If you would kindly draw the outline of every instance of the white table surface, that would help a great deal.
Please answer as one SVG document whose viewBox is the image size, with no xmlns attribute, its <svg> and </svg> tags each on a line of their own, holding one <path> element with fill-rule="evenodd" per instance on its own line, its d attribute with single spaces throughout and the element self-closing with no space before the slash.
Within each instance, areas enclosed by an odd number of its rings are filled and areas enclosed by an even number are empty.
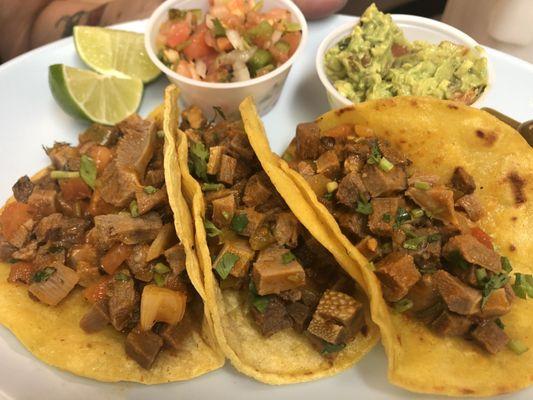
<svg viewBox="0 0 533 400">
<path fill-rule="evenodd" d="M 354 368 L 334 377 L 310 383 L 279 387 L 263 385 L 240 375 L 228 364 L 222 369 L 188 382 L 149 386 L 129 383 L 107 384 L 84 379 L 48 366 L 35 359 L 6 328 L 0 327 L 0 399 L 105 399 L 116 398 L 139 399 L 197 399 L 212 398 L 223 399 L 270 400 L 274 398 L 291 399 L 321 399 L 325 398 L 346 399 L 437 399 L 442 397 L 413 394 L 390 385 L 386 379 L 386 359 L 382 347 L 378 346 Z M 7 199 L 11 194 L 11 186 L 20 176 L 37 171 L 48 164 L 41 146 L 58 141 L 76 142 L 78 133 L 84 129 L 85 124 L 72 119 L 61 111 L 50 94 L 47 81 L 48 65 L 62 63 L 73 66 L 84 66 L 76 55 L 72 39 L 68 38 L 35 50 L 0 66 L 0 142 L 3 155 L 0 159 L 0 198 Z M 278 104 L 264 119 L 273 149 L 279 152 L 288 144 L 298 122 L 310 120 L 328 110 L 326 96 L 314 70 L 314 55 L 322 38 L 332 29 L 351 18 L 337 15 L 323 21 L 311 23 L 309 40 L 303 58 L 295 62 Z M 494 50 L 487 49 L 494 73 L 493 88 L 483 105 L 498 109 L 519 120 L 533 119 L 533 65 Z M 164 77 L 146 87 L 140 114 L 144 115 L 162 100 L 163 89 L 167 83 Z M 533 388 L 500 398 L 533 399 Z M 141 31 L 145 28 L 143 20 L 121 25 L 122 29 Z"/>
</svg>

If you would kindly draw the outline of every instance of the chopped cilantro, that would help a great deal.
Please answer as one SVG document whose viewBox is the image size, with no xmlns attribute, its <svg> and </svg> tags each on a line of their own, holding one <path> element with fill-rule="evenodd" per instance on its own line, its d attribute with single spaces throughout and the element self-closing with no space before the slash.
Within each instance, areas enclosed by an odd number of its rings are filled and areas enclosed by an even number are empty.
<svg viewBox="0 0 533 400">
<path fill-rule="evenodd" d="M 160 274 L 164 274 L 170 272 L 170 268 L 166 265 L 164 263 L 158 262 L 153 268 L 156 273 Z"/>
<path fill-rule="evenodd" d="M 323 197 L 324 199 L 328 200 L 332 200 L 334 196 L 334 192 L 330 192 L 323 195 Z"/>
<path fill-rule="evenodd" d="M 450 262 L 454 265 L 459 267 L 464 270 L 467 270 L 470 266 L 470 265 L 463 257 L 459 251 L 453 251 L 449 253 L 447 257 Z"/>
<path fill-rule="evenodd" d="M 281 258 L 282 258 L 282 262 L 283 264 L 287 264 L 291 262 L 296 259 L 295 255 L 290 251 L 289 251 L 285 253 L 284 253 Z"/>
<path fill-rule="evenodd" d="M 425 236 L 417 236 L 419 237 L 415 237 L 405 240 L 402 246 L 406 249 L 411 250 L 418 250 L 422 248 L 427 241 L 427 237 Z"/>
<path fill-rule="evenodd" d="M 157 192 L 158 189 L 153 186 L 145 186 L 143 189 L 143 190 L 146 194 L 151 195 Z"/>
<path fill-rule="evenodd" d="M 502 273 L 500 274 L 496 274 L 489 278 L 484 281 L 482 292 L 483 297 L 481 304 L 481 309 L 483 309 L 485 305 L 493 291 L 502 287 L 509 281 L 509 275 L 506 273 Z"/>
<path fill-rule="evenodd" d="M 166 275 L 158 273 L 154 273 L 153 279 L 156 285 L 160 287 L 161 287 L 165 286 L 166 280 Z"/>
<path fill-rule="evenodd" d="M 85 183 L 94 190 L 97 173 L 96 165 L 93 159 L 86 155 L 82 155 L 80 161 L 80 176 Z"/>
<path fill-rule="evenodd" d="M 528 297 L 533 298 L 533 276 L 525 274 L 519 273 L 515 273 L 515 281 L 512 286 L 514 292 L 519 298 L 525 299 Z"/>
<path fill-rule="evenodd" d="M 494 321 L 499 328 L 503 330 L 504 328 L 505 330 L 505 326 L 504 324 L 501 320 L 500 318 L 496 318 Z"/>
<path fill-rule="evenodd" d="M 375 164 L 379 165 L 379 164 L 381 160 L 382 156 L 381 152 L 376 144 L 374 144 L 371 149 L 371 153 L 368 158 L 367 161 L 367 163 L 372 165 Z"/>
<path fill-rule="evenodd" d="M 387 223 L 391 222 L 392 218 L 392 216 L 388 213 L 386 213 L 382 215 L 382 220 L 383 222 L 387 222 Z"/>
<path fill-rule="evenodd" d="M 512 271 L 512 266 L 508 258 L 504 256 L 501 257 L 501 262 L 502 268 L 503 270 L 509 273 Z"/>
<path fill-rule="evenodd" d="M 206 230 L 206 234 L 210 237 L 214 237 L 219 235 L 223 232 L 219 229 L 218 229 L 214 223 L 207 219 L 205 219 L 204 224 L 204 226 Z"/>
<path fill-rule="evenodd" d="M 367 215 L 368 215 L 372 214 L 373 210 L 371 203 L 362 197 L 361 196 L 357 203 L 356 209 L 355 211 L 362 214 Z"/>
<path fill-rule="evenodd" d="M 230 252 L 226 252 L 220 259 L 216 265 L 215 268 L 218 274 L 222 279 L 226 279 L 229 274 L 237 261 L 239 260 L 239 256 Z"/>
<path fill-rule="evenodd" d="M 242 213 L 243 214 L 238 214 L 234 215 L 231 222 L 231 229 L 238 233 L 242 233 L 247 226 L 249 222 L 249 221 L 246 214 Z"/>
<path fill-rule="evenodd" d="M 484 285 L 485 282 L 488 277 L 486 269 L 482 268 L 477 268 L 475 271 L 476 279 L 479 285 Z"/>
<path fill-rule="evenodd" d="M 403 207 L 399 207 L 397 211 L 394 226 L 397 230 L 400 226 L 400 225 L 407 221 L 411 220 L 411 216 L 409 212 L 404 208 Z"/>
<path fill-rule="evenodd" d="M 253 305 L 259 312 L 264 313 L 269 303 L 270 299 L 268 296 L 261 296 L 257 295 L 252 299 L 252 303 Z"/>
<path fill-rule="evenodd" d="M 207 162 L 210 154 L 202 142 L 196 142 L 191 144 L 189 151 L 190 153 L 190 161 L 192 165 L 195 176 L 203 180 L 207 180 Z"/>
<path fill-rule="evenodd" d="M 45 282 L 56 272 L 56 268 L 50 267 L 45 267 L 45 268 L 38 271 L 32 276 L 32 281 L 37 283 L 41 282 Z"/>
</svg>

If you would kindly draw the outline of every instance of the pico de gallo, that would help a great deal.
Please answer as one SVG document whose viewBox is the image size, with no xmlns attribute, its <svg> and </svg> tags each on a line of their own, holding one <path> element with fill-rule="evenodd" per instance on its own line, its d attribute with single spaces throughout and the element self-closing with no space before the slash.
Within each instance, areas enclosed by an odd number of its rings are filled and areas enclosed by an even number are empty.
<svg viewBox="0 0 533 400">
<path fill-rule="evenodd" d="M 175 72 L 192 79 L 209 82 L 235 82 L 244 81 L 267 74 L 283 64 L 294 54 L 300 42 L 302 34 L 300 23 L 293 21 L 291 12 L 287 9 L 275 8 L 262 12 L 263 1 L 247 0 L 209 0 L 210 9 L 205 13 L 199 9 L 169 9 L 168 20 L 161 25 L 156 41 L 159 59 Z"/>
</svg>

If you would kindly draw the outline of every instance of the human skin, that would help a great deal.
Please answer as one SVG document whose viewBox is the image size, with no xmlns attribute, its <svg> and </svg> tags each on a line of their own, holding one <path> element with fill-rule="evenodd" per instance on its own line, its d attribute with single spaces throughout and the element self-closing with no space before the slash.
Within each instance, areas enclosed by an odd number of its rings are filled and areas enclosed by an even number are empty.
<svg viewBox="0 0 533 400">
<path fill-rule="evenodd" d="M 338 11 L 343 8 L 346 4 L 348 0 L 293 0 L 298 6 L 301 10 L 307 19 L 313 20 L 323 18 L 332 14 Z"/>
</svg>

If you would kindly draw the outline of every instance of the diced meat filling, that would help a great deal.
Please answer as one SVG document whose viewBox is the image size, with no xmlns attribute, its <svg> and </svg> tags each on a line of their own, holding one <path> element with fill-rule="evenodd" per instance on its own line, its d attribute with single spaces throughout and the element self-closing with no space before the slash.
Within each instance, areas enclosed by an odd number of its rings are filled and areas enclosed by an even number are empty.
<svg viewBox="0 0 533 400">
<path fill-rule="evenodd" d="M 143 368 L 148 369 L 151 367 L 163 345 L 163 339 L 158 335 L 150 331 L 143 331 L 139 328 L 135 328 L 127 335 L 125 344 L 126 354 L 137 362 Z"/>
<path fill-rule="evenodd" d="M 119 241 L 128 244 L 136 244 L 150 241 L 155 239 L 162 226 L 161 218 L 156 213 L 150 213 L 142 217 L 135 218 L 126 214 L 111 214 L 98 216 L 94 218 L 96 233 L 107 240 Z"/>
<path fill-rule="evenodd" d="M 220 169 L 217 176 L 219 181 L 226 184 L 231 185 L 234 183 L 234 180 L 237 163 L 236 159 L 230 156 L 223 154 L 221 160 L 220 165 Z"/>
<path fill-rule="evenodd" d="M 476 189 L 476 185 L 473 177 L 462 167 L 457 167 L 454 171 L 451 181 L 452 186 L 457 190 L 465 194 L 472 194 Z"/>
<path fill-rule="evenodd" d="M 28 200 L 34 189 L 34 185 L 30 179 L 26 174 L 18 180 L 12 188 L 14 196 L 16 200 L 23 203 L 27 203 Z"/>
<path fill-rule="evenodd" d="M 223 154 L 224 154 L 225 150 L 225 146 L 214 146 L 209 149 L 209 157 L 207 165 L 207 173 L 211 175 L 215 175 L 219 173 Z"/>
<path fill-rule="evenodd" d="M 92 333 L 97 332 L 105 328 L 110 322 L 107 300 L 100 300 L 92 305 L 88 312 L 84 315 L 80 321 L 80 326 L 84 331 L 88 333 Z"/>
<path fill-rule="evenodd" d="M 266 179 L 263 174 L 253 174 L 247 182 L 245 187 L 243 199 L 244 204 L 249 207 L 255 207 L 260 205 L 266 202 L 272 194 L 272 192 L 268 184 Z"/>
<path fill-rule="evenodd" d="M 263 313 L 253 306 L 252 311 L 252 315 L 262 334 L 267 338 L 277 332 L 291 327 L 292 323 L 284 304 L 279 298 L 274 297 L 269 300 Z"/>
<path fill-rule="evenodd" d="M 455 236 L 448 241 L 448 242 L 444 247 L 443 252 L 446 258 L 453 259 L 458 254 L 465 260 L 470 263 L 486 268 L 491 271 L 496 272 L 500 272 L 502 268 L 500 257 L 495 251 L 490 249 L 473 236 L 468 234 Z"/>
<path fill-rule="evenodd" d="M 334 217 L 341 230 L 367 260 L 375 266 L 375 273 L 380 281 L 384 298 L 398 312 L 405 312 L 410 318 L 416 318 L 440 335 L 473 339 L 490 353 L 501 352 L 508 338 L 493 320 L 509 313 L 514 299 L 510 262 L 498 253 L 491 237 L 475 224 L 487 215 L 482 206 L 484 199 L 475 195 L 476 183 L 473 176 L 460 166 L 454 169 L 449 182 L 443 182 L 439 177 L 416 169 L 395 144 L 381 138 L 372 137 L 372 128 L 340 125 L 322 132 L 317 123 L 299 124 L 296 135 L 287 152 L 291 157 L 289 165 L 303 176 L 318 199 Z M 314 336 L 310 339 L 315 347 L 323 350 L 323 340 Z M 332 327 L 329 333 L 333 339 L 342 332 L 340 327 Z M 323 326 L 324 321 L 312 319 L 310 325 Z"/>
<path fill-rule="evenodd" d="M 213 200 L 212 205 L 213 210 L 212 219 L 213 223 L 218 227 L 221 228 L 229 226 L 233 218 L 235 211 L 236 204 L 234 195 L 231 194 L 224 197 L 217 199 Z"/>
<path fill-rule="evenodd" d="M 413 257 L 407 254 L 398 252 L 394 252 L 387 256 L 376 265 L 376 274 L 382 284 L 384 297 L 388 301 L 394 302 L 398 301 L 405 296 L 413 285 L 419 280 L 421 276 L 414 263 Z"/>
<path fill-rule="evenodd" d="M 305 273 L 299 261 L 293 260 L 287 263 L 283 263 L 282 254 L 278 259 L 270 260 L 258 261 L 254 263 L 252 276 L 256 288 L 259 295 L 278 294 L 283 291 L 300 287 L 305 284 Z"/>
<path fill-rule="evenodd" d="M 461 315 L 470 315 L 474 314 L 480 310 L 481 296 L 480 292 L 470 287 L 454 276 L 443 270 L 439 270 L 434 275 L 436 286 L 439 293 L 450 310 Z"/>
</svg>

